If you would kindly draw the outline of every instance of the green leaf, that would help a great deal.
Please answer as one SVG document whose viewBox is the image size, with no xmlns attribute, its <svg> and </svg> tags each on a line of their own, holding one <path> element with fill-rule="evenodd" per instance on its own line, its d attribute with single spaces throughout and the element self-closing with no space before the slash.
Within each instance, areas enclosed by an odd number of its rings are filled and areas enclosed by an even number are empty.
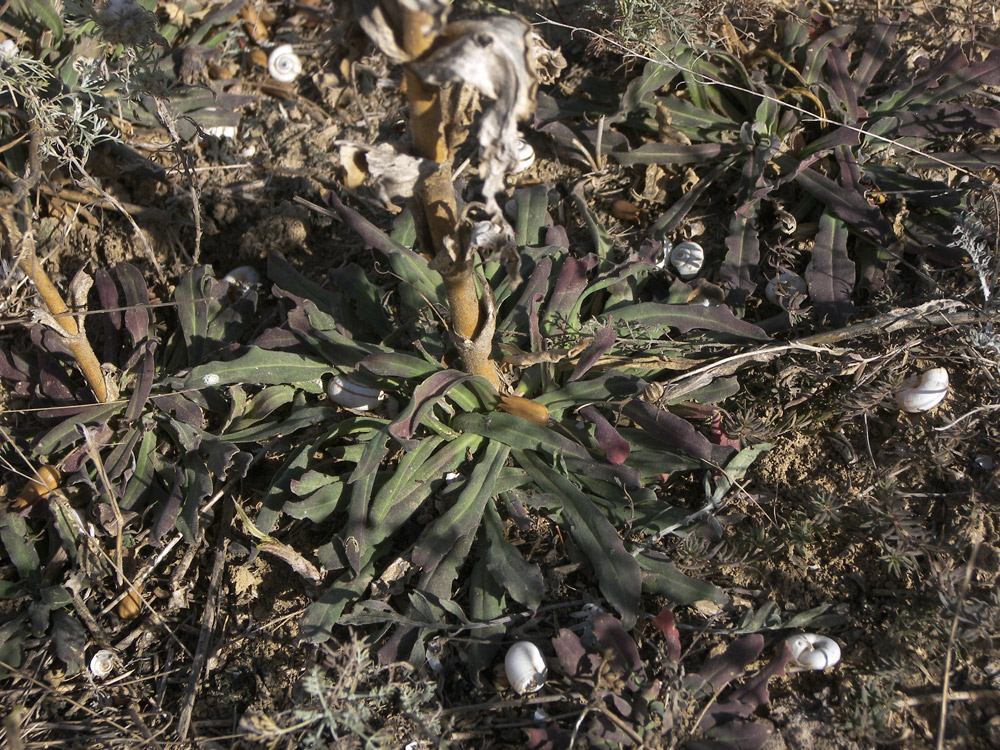
<svg viewBox="0 0 1000 750">
<path fill-rule="evenodd" d="M 496 412 L 488 415 L 476 414 L 460 414 L 453 421 L 453 427 L 458 430 L 477 434 L 516 449 L 542 451 L 551 455 L 566 453 L 583 458 L 590 458 L 588 451 L 575 442 L 548 428 L 510 414 Z"/>
<path fill-rule="evenodd" d="M 331 516 L 339 507 L 345 484 L 341 482 L 334 482 L 317 489 L 305 497 L 301 501 L 286 503 L 283 508 L 284 512 L 291 517 L 299 519 L 307 519 L 315 523 L 321 523 Z"/>
<path fill-rule="evenodd" d="M 66 667 L 67 674 L 71 676 L 80 673 L 84 668 L 84 660 L 87 635 L 83 627 L 77 619 L 64 610 L 60 609 L 53 612 L 52 617 L 52 639 L 55 645 L 56 654 Z"/>
<path fill-rule="evenodd" d="M 635 625 L 641 590 L 640 568 L 636 560 L 625 549 L 621 537 L 607 519 L 588 497 L 565 477 L 555 472 L 552 467 L 546 465 L 531 451 L 514 450 L 514 456 L 518 463 L 527 470 L 541 490 L 549 495 L 546 502 L 556 502 L 568 525 L 571 536 L 595 571 L 602 593 L 622 616 L 622 623 L 627 631 Z"/>
<path fill-rule="evenodd" d="M 428 528 L 422 534 L 412 553 L 413 563 L 423 568 L 425 577 L 432 574 L 433 570 L 456 545 L 461 538 L 474 532 L 479 526 L 488 500 L 495 495 L 495 481 L 510 452 L 510 447 L 497 442 L 489 442 L 475 462 L 475 467 L 454 504 Z"/>
<path fill-rule="evenodd" d="M 761 328 L 735 317 L 727 307 L 705 307 L 698 305 L 665 305 L 654 302 L 645 302 L 614 311 L 614 316 L 617 321 L 641 325 L 650 330 L 655 335 L 670 328 L 675 328 L 683 334 L 695 329 L 708 330 L 753 340 L 769 340 L 768 336 Z"/>
<path fill-rule="evenodd" d="M 344 574 L 314 602 L 308 606 L 299 626 L 303 639 L 311 643 L 323 643 L 332 637 L 332 630 L 337 624 L 346 607 L 357 600 L 365 592 L 374 576 L 374 567 L 370 562 L 356 575 L 350 572 Z"/>
<path fill-rule="evenodd" d="M 31 534 L 27 526 L 25 519 L 13 513 L 5 512 L 0 517 L 0 540 L 11 562 L 17 570 L 21 580 L 25 581 L 33 588 L 39 585 L 41 581 L 40 560 L 36 549 L 31 540 Z"/>
<path fill-rule="evenodd" d="M 469 589 L 470 608 L 470 618 L 475 621 L 484 622 L 498 619 L 503 613 L 505 601 L 503 588 L 487 568 L 486 560 L 480 559 L 472 570 Z M 479 673 L 485 668 L 491 665 L 499 649 L 501 639 L 507 630 L 503 624 L 495 624 L 488 627 L 476 628 L 473 632 L 475 639 L 468 650 L 468 670 L 474 684 L 481 685 Z"/>
<path fill-rule="evenodd" d="M 61 17 L 53 5 L 49 0 L 18 0 L 18 5 L 29 18 L 36 17 L 51 31 L 55 42 L 61 41 L 64 35 L 64 29 Z"/>
<path fill-rule="evenodd" d="M 721 605 L 729 600 L 722 590 L 708 582 L 690 577 L 682 573 L 669 561 L 641 554 L 636 558 L 642 570 L 642 587 L 644 592 L 661 595 L 679 605 L 685 605 L 700 601 L 707 601 Z"/>
<path fill-rule="evenodd" d="M 121 508 L 130 509 L 134 508 L 142 497 L 148 492 L 152 485 L 154 476 L 154 468 L 152 456 L 157 443 L 157 437 L 154 430 L 149 430 L 144 433 L 136 455 L 136 463 L 135 468 L 128 480 L 120 504 Z"/>
<path fill-rule="evenodd" d="M 496 581 L 517 601 L 533 611 L 537 610 L 544 594 L 544 581 L 539 567 L 526 561 L 514 545 L 505 540 L 502 521 L 494 504 L 490 502 L 485 509 L 484 526 L 489 543 L 489 547 L 483 559 L 488 567 L 491 578 Z"/>
<path fill-rule="evenodd" d="M 235 383 L 243 385 L 260 385 L 289 384 L 318 379 L 336 369 L 327 363 L 315 358 L 292 352 L 272 351 L 251 347 L 246 353 L 236 359 L 226 362 L 212 362 L 193 368 L 187 377 L 181 381 L 180 387 L 194 389 L 227 385 Z"/>
<path fill-rule="evenodd" d="M 354 571 L 360 572 L 362 565 L 362 553 L 366 545 L 365 535 L 368 524 L 369 503 L 376 479 L 376 471 L 388 452 L 388 431 L 385 427 L 379 434 L 371 439 L 367 445 L 361 459 L 346 483 L 353 485 L 348 513 L 348 518 L 344 528 L 343 536 L 347 557 Z"/>
<path fill-rule="evenodd" d="M 745 475 L 747 471 L 760 454 L 767 452 L 774 446 L 769 443 L 762 443 L 755 446 L 743 449 L 736 454 L 725 466 L 722 474 L 719 478 L 712 499 L 713 504 L 720 502 L 730 490 L 733 485 L 739 483 Z"/>
</svg>

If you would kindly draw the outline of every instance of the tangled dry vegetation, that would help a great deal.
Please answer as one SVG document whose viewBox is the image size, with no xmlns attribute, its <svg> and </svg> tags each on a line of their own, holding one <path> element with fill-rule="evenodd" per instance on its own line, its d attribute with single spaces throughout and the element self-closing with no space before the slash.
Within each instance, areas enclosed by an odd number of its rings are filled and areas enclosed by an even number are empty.
<svg viewBox="0 0 1000 750">
<path fill-rule="evenodd" d="M 1000 746 L 1000 473 L 1000 333 L 996 329 L 1000 274 L 1000 20 L 991 6 L 785 6 L 763 2 L 507 2 L 416 0 L 304 3 L 13 0 L 0 17 L 0 213 L 4 240 L 0 301 L 0 679 L 6 747 L 40 747 L 629 747 L 710 749 Z M 525 640 L 538 648 L 512 668 L 503 655 Z M 812 634 L 819 634 L 818 671 L 804 670 Z"/>
</svg>

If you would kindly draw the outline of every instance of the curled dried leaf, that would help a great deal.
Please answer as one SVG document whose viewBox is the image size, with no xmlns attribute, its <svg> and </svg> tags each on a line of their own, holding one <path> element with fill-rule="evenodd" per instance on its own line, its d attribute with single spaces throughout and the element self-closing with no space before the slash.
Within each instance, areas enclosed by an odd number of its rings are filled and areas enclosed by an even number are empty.
<svg viewBox="0 0 1000 750">
<path fill-rule="evenodd" d="M 418 35 L 426 38 L 435 36 L 444 26 L 450 5 L 449 0 L 354 0 L 355 14 L 362 28 L 383 54 L 397 62 L 410 61 L 414 53 L 419 54 L 423 50 L 413 50 L 406 38 Z M 410 24 L 417 24 L 417 28 L 410 28 Z"/>
<path fill-rule="evenodd" d="M 537 79 L 530 26 L 518 18 L 504 17 L 485 20 L 463 21 L 448 25 L 441 34 L 431 55 L 410 67 L 425 83 L 438 86 L 462 82 L 472 85 L 486 98 L 494 102 L 483 115 L 479 132 L 481 171 L 484 180 L 483 193 L 490 213 L 501 213 L 495 197 L 503 188 L 505 175 L 514 171 L 518 162 L 518 139 L 517 122 L 530 116 L 534 111 L 536 103 Z"/>
<path fill-rule="evenodd" d="M 384 143 L 375 146 L 349 141 L 338 142 L 344 182 L 347 187 L 355 188 L 370 178 L 375 185 L 380 198 L 388 206 L 397 199 L 408 199 L 412 197 L 419 181 L 435 170 L 436 165 L 431 161 L 399 152 L 392 144 Z"/>
</svg>

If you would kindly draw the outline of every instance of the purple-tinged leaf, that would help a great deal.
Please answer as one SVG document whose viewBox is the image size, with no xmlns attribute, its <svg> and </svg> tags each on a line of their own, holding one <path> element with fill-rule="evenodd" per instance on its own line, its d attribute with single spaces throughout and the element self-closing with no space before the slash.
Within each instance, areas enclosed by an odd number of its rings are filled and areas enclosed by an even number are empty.
<svg viewBox="0 0 1000 750">
<path fill-rule="evenodd" d="M 407 450 L 416 449 L 417 441 L 411 439 L 427 412 L 440 402 L 452 388 L 470 380 L 475 376 L 453 370 L 444 370 L 432 374 L 415 388 L 410 402 L 397 418 L 388 428 L 389 434 L 393 437 Z"/>
<path fill-rule="evenodd" d="M 847 71 L 848 57 L 845 51 L 837 47 L 833 47 L 828 51 L 827 72 L 827 79 L 829 88 L 833 95 L 832 100 L 841 110 L 844 121 L 848 124 L 856 124 L 861 116 L 866 113 L 859 108 L 857 87 Z"/>
<path fill-rule="evenodd" d="M 608 325 L 596 334 L 591 344 L 585 349 L 570 376 L 568 382 L 575 382 L 587 374 L 600 359 L 605 354 L 613 347 L 616 340 L 616 335 L 612 326 Z"/>
<path fill-rule="evenodd" d="M 101 308 L 106 311 L 102 316 L 104 327 L 104 339 L 103 362 L 117 363 L 121 341 L 122 313 L 118 310 L 119 304 L 118 288 L 106 269 L 100 268 L 94 273 L 94 283 L 100 302 Z"/>
<path fill-rule="evenodd" d="M 630 444 L 617 431 L 597 410 L 594 406 L 589 405 L 579 410 L 579 414 L 595 425 L 595 436 L 601 448 L 605 453 L 610 463 L 617 466 L 624 464 L 628 457 L 631 449 Z"/>
<path fill-rule="evenodd" d="M 985 86 L 1000 86 L 1000 50 L 992 50 L 985 60 L 970 64 L 952 75 L 941 80 L 936 86 L 932 85 L 922 91 L 920 96 L 913 100 L 922 107 L 959 98 Z"/>
<path fill-rule="evenodd" d="M 845 223 L 825 212 L 820 220 L 810 262 L 804 274 L 813 304 L 813 314 L 818 322 L 827 322 L 838 328 L 845 324 L 848 317 L 856 311 L 851 299 L 855 282 L 855 263 L 849 259 L 847 252 L 848 231 Z"/>
<path fill-rule="evenodd" d="M 185 495 L 180 514 L 176 520 L 176 525 L 188 544 L 193 544 L 197 541 L 200 525 L 200 514 L 202 502 L 211 495 L 213 488 L 213 483 L 209 472 L 202 459 L 198 455 L 189 454 L 183 459 L 184 473 Z"/>
<path fill-rule="evenodd" d="M 147 284 L 141 272 L 133 264 L 122 262 L 117 265 L 115 270 L 123 290 L 127 309 L 124 314 L 125 326 L 130 333 L 133 348 L 137 346 L 148 336 L 150 318 L 149 311 L 149 297 Z"/>
<path fill-rule="evenodd" d="M 824 65 L 832 46 L 838 44 L 855 32 L 853 27 L 844 25 L 833 27 L 812 41 L 806 49 L 804 62 L 802 66 L 801 75 L 807 85 L 813 85 L 824 78 Z"/>
<path fill-rule="evenodd" d="M 546 245 L 553 246 L 568 251 L 570 247 L 570 241 L 566 230 L 562 225 L 546 226 L 544 240 Z"/>
<path fill-rule="evenodd" d="M 741 309 L 747 297 L 756 287 L 756 277 L 760 255 L 758 233 L 756 223 L 757 199 L 749 204 L 745 204 L 730 222 L 728 234 L 725 240 L 727 253 L 720 269 L 720 276 L 723 287 L 728 289 L 727 304 Z"/>
<path fill-rule="evenodd" d="M 618 619 L 607 613 L 600 613 L 595 616 L 593 622 L 594 633 L 605 654 L 610 653 L 613 661 L 613 667 L 620 675 L 637 675 L 644 679 L 645 675 L 644 665 L 635 641 L 628 634 Z"/>
<path fill-rule="evenodd" d="M 0 349 L 0 377 L 16 383 L 26 382 L 30 379 L 29 374 L 32 368 L 28 361 L 18 354 L 4 347 Z"/>
<path fill-rule="evenodd" d="M 669 608 L 663 608 L 657 617 L 652 620 L 653 624 L 664 634 L 667 660 L 675 664 L 680 661 L 681 653 L 681 645 L 679 632 L 676 627 L 673 614 Z"/>
<path fill-rule="evenodd" d="M 792 654 L 786 642 L 782 641 L 779 646 L 777 655 L 764 667 L 742 685 L 733 690 L 726 704 L 729 714 L 735 714 L 745 718 L 749 716 L 761 706 L 768 704 L 769 696 L 767 685 L 771 678 L 783 676 L 788 665 L 792 660 Z M 704 721 L 700 726 L 704 729 L 708 730 L 711 726 Z"/>
<path fill-rule="evenodd" d="M 164 535 L 175 528 L 177 518 L 180 513 L 183 498 L 182 489 L 182 473 L 177 471 L 172 488 L 167 498 L 163 501 L 152 525 L 149 541 L 152 546 L 157 546 Z"/>
<path fill-rule="evenodd" d="M 857 96 L 861 97 L 866 91 L 868 87 L 889 56 L 892 44 L 903 22 L 910 16 L 904 12 L 898 22 L 891 22 L 884 18 L 879 19 L 874 30 L 865 47 L 858 65 L 854 73 L 854 80 Z"/>
<path fill-rule="evenodd" d="M 1000 149 L 983 148 L 967 153 L 936 153 L 932 155 L 917 155 L 912 159 L 911 164 L 914 169 L 940 169 L 943 162 L 950 166 L 976 172 L 986 169 L 995 168 L 1000 161 Z"/>
<path fill-rule="evenodd" d="M 544 578 L 538 565 L 527 562 L 515 546 L 506 540 L 502 521 L 494 504 L 488 502 L 484 516 L 484 527 L 489 546 L 480 562 L 486 565 L 489 573 L 487 577 L 498 582 L 501 592 L 505 589 L 511 597 L 532 611 L 537 610 L 541 603 L 545 590 Z"/>
<path fill-rule="evenodd" d="M 728 307 L 706 307 L 699 305 L 668 305 L 652 302 L 645 302 L 617 310 L 613 313 L 616 319 L 625 323 L 634 323 L 649 329 L 664 331 L 668 328 L 675 328 L 681 333 L 686 333 L 694 329 L 703 329 L 731 335 L 736 337 L 761 341 L 770 340 L 766 333 L 759 327 L 735 317 Z"/>
<path fill-rule="evenodd" d="M 891 224 L 884 218 L 879 210 L 868 202 L 862 193 L 851 191 L 846 191 L 832 180 L 813 169 L 798 174 L 795 179 L 800 186 L 823 204 L 832 213 L 879 246 L 885 248 L 890 247 L 896 239 Z"/>
<path fill-rule="evenodd" d="M 589 254 L 581 261 L 571 257 L 565 258 L 553 292 L 547 308 L 547 314 L 553 317 L 557 324 L 564 325 L 563 321 L 567 320 L 581 295 L 587 286 L 587 277 L 590 270 L 597 264 L 598 260 L 596 256 Z M 559 331 L 564 332 L 564 328 L 560 326 Z"/>
<path fill-rule="evenodd" d="M 725 144 L 711 143 L 676 144 L 650 143 L 628 151 L 607 152 L 609 156 L 623 166 L 658 164 L 703 164 L 709 161 L 727 158 L 736 152 L 737 147 Z"/>
<path fill-rule="evenodd" d="M 204 415 L 202 409 L 181 394 L 175 393 L 164 393 L 151 397 L 158 409 L 170 414 L 180 421 L 201 428 L 204 423 Z"/>
<path fill-rule="evenodd" d="M 707 735 L 706 739 L 691 740 L 684 744 L 684 750 L 761 750 L 767 743 L 772 733 L 772 728 L 764 722 L 751 722 L 740 720 L 733 720 L 715 728 Z"/>
<path fill-rule="evenodd" d="M 945 102 L 916 110 L 899 113 L 899 122 L 898 135 L 935 139 L 941 139 L 963 134 L 968 132 L 1000 128 L 1000 110 L 952 102 Z"/>
<path fill-rule="evenodd" d="M 690 423 L 663 409 L 643 401 L 632 400 L 623 408 L 623 414 L 631 419 L 640 427 L 652 436 L 666 444 L 679 449 L 686 454 L 712 464 L 723 465 L 734 452 L 731 447 L 714 445 L 705 437 L 696 431 Z"/>
<path fill-rule="evenodd" d="M 568 750 L 571 746 L 572 734 L 553 724 L 539 728 L 523 728 L 526 735 L 525 746 L 529 750 Z"/>
<path fill-rule="evenodd" d="M 571 678 L 584 677 L 593 673 L 595 666 L 588 658 L 588 653 L 578 636 L 566 628 L 561 628 L 557 637 L 552 638 L 552 643 L 563 672 Z"/>
<path fill-rule="evenodd" d="M 152 389 L 155 378 L 155 362 L 154 353 L 158 344 L 157 340 L 147 341 L 141 345 L 144 350 L 135 381 L 134 389 L 124 416 L 126 420 L 130 422 L 140 418 Z"/>
<path fill-rule="evenodd" d="M 378 376 L 409 379 L 414 378 L 425 377 L 436 371 L 438 367 L 421 358 L 410 355 L 393 352 L 382 352 L 369 355 L 359 363 L 358 367 Z"/>
<path fill-rule="evenodd" d="M 531 273 L 523 285 L 521 295 L 507 317 L 497 328 L 502 331 L 522 330 L 531 317 L 535 298 L 543 299 L 547 290 L 553 262 L 551 256 L 546 256 L 539 259 Z"/>
<path fill-rule="evenodd" d="M 729 683 L 743 672 L 749 664 L 757 659 L 764 647 L 764 638 L 759 634 L 752 634 L 738 639 L 727 647 L 723 654 L 708 659 L 697 673 L 685 677 L 684 684 L 686 689 L 697 693 L 717 696 Z"/>
</svg>

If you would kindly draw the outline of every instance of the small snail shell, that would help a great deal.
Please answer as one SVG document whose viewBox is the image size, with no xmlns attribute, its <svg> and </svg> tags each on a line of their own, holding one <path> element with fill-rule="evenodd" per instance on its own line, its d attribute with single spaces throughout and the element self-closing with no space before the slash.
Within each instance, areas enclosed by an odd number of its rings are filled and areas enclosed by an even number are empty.
<svg viewBox="0 0 1000 750">
<path fill-rule="evenodd" d="M 109 650 L 100 650 L 94 654 L 90 662 L 89 667 L 91 673 L 94 678 L 103 679 L 109 675 L 113 669 L 115 660 L 115 656 L 113 652 Z"/>
<path fill-rule="evenodd" d="M 919 375 L 912 376 L 904 380 L 895 396 L 897 404 L 903 412 L 914 413 L 929 411 L 939 404 L 947 396 L 949 385 L 949 377 L 947 371 L 943 368 L 933 368 Z"/>
<path fill-rule="evenodd" d="M 505 672 L 511 686 L 519 695 L 539 691 L 544 684 L 547 674 L 547 666 L 543 657 L 538 648 L 532 642 L 522 641 L 514 644 L 508 651 L 505 657 Z"/>
<path fill-rule="evenodd" d="M 800 668 L 814 670 L 822 670 L 837 664 L 841 658 L 841 648 L 833 639 L 824 636 L 813 634 L 803 634 L 790 637 L 785 642 L 791 654 L 793 663 Z"/>
<path fill-rule="evenodd" d="M 288 44 L 276 46 L 270 53 L 268 59 L 268 70 L 271 77 L 280 82 L 287 83 L 294 81 L 302 71 L 301 61 L 294 51 L 292 46 Z"/>
<path fill-rule="evenodd" d="M 770 303 L 783 308 L 786 308 L 786 301 L 796 294 L 803 295 L 807 294 L 807 286 L 805 280 L 799 275 L 792 273 L 782 273 L 771 279 L 764 290 L 765 297 Z"/>
<path fill-rule="evenodd" d="M 526 171 L 535 162 L 535 152 L 532 146 L 523 138 L 519 138 L 517 144 L 516 155 L 517 161 L 513 172 L 516 174 Z"/>
<path fill-rule="evenodd" d="M 686 241 L 680 243 L 669 250 L 668 258 L 670 263 L 676 270 L 681 278 L 686 280 L 695 277 L 703 266 L 705 254 L 702 246 L 694 242 Z"/>
<path fill-rule="evenodd" d="M 225 275 L 222 280 L 240 286 L 247 287 L 261 283 L 261 278 L 259 272 L 251 266 L 240 266 L 232 270 Z"/>
<path fill-rule="evenodd" d="M 343 375 L 336 375 L 330 381 L 327 387 L 328 397 L 335 403 L 345 408 L 361 411 L 375 410 L 380 404 L 388 398 L 386 393 L 376 388 L 369 387 L 355 382 Z"/>
</svg>

